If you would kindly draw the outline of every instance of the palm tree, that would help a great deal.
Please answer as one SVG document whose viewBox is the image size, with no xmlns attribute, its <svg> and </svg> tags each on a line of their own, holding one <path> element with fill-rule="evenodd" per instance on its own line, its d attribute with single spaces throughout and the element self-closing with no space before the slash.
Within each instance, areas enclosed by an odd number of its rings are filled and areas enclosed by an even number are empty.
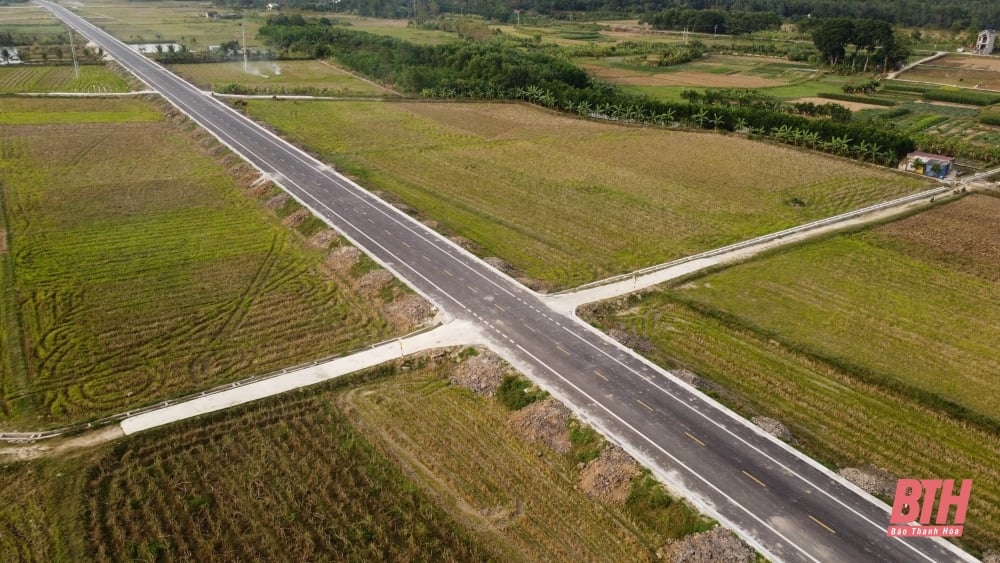
<svg viewBox="0 0 1000 563">
<path fill-rule="evenodd" d="M 584 100 L 577 104 L 576 109 L 577 113 L 582 116 L 589 116 L 591 112 L 591 107 L 588 101 Z"/>
<path fill-rule="evenodd" d="M 735 130 L 738 132 L 742 132 L 747 130 L 747 121 L 744 117 L 740 117 L 735 120 Z"/>
<path fill-rule="evenodd" d="M 708 122 L 713 126 L 713 129 L 717 129 L 724 126 L 724 116 L 723 116 L 716 112 L 714 112 Z"/>
</svg>

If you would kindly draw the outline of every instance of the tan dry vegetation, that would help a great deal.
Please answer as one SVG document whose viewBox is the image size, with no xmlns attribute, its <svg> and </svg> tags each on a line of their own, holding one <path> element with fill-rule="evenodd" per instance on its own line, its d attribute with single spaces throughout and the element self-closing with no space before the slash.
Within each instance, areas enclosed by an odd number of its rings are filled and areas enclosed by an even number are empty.
<svg viewBox="0 0 1000 563">
<path fill-rule="evenodd" d="M 995 57 L 950 55 L 919 65 L 901 74 L 900 79 L 908 80 L 923 81 L 940 84 L 948 84 L 965 88 L 975 88 L 993 90 L 1000 90 L 1000 61 Z"/>
<path fill-rule="evenodd" d="M 857 102 L 838 100 L 834 100 L 825 98 L 813 97 L 807 97 L 791 100 L 790 103 L 813 103 L 819 105 L 831 103 L 839 105 L 853 111 L 858 111 L 866 109 L 883 109 L 883 106 L 876 105 Z"/>
<path fill-rule="evenodd" d="M 498 560 L 571 561 L 651 560 L 651 554 L 625 525 L 626 517 L 615 510 L 595 503 L 575 489 L 576 469 L 561 456 L 544 446 L 530 444 L 505 428 L 509 413 L 494 401 L 451 386 L 445 378 L 403 373 L 395 378 L 352 389 L 341 396 L 340 404 L 363 433 L 405 468 L 408 475 L 432 493 L 451 515 L 484 538 Z"/>
<path fill-rule="evenodd" d="M 343 290 L 354 277 L 348 271 L 333 280 L 318 273 L 322 256 L 243 195 L 233 177 L 213 159 L 226 154 L 213 143 L 193 143 L 182 122 L 162 119 L 149 123 L 59 123 L 68 107 L 49 108 L 47 100 L 19 100 L 14 103 L 22 111 L 48 108 L 57 124 L 2 126 L 4 202 L 10 218 L 14 257 L 26 366 L 0 363 L 3 398 L 0 424 L 36 428 L 116 411 L 347 350 L 387 337 L 394 330 L 380 312 L 383 295 L 368 299 Z M 121 105 L 118 100 L 83 100 L 81 113 L 103 116 Z"/>
<path fill-rule="evenodd" d="M 709 72 L 687 71 L 661 72 L 644 72 L 598 65 L 589 65 L 584 63 L 579 65 L 589 73 L 600 79 L 617 84 L 636 86 L 681 86 L 719 88 L 765 88 L 786 85 L 786 81 L 765 78 L 757 76 L 738 74 L 718 74 Z"/>
<path fill-rule="evenodd" d="M 939 259 L 947 260 L 995 282 L 1000 282 L 1000 238 L 996 237 L 1000 230 L 1000 197 L 973 195 L 947 205 L 940 206 L 926 212 L 880 227 L 878 231 L 892 236 L 897 239 L 920 247 L 923 251 Z"/>
<path fill-rule="evenodd" d="M 599 123 L 516 104 L 474 103 L 297 103 L 254 101 L 250 106 L 251 114 L 272 124 L 373 188 L 390 193 L 431 220 L 444 232 L 472 240 L 482 255 L 501 257 L 526 276 L 560 287 L 572 286 L 831 215 L 910 192 L 927 185 L 920 180 L 802 150 L 750 141 L 738 136 L 632 127 Z M 801 207 L 788 204 L 793 198 L 806 203 Z"/>
</svg>

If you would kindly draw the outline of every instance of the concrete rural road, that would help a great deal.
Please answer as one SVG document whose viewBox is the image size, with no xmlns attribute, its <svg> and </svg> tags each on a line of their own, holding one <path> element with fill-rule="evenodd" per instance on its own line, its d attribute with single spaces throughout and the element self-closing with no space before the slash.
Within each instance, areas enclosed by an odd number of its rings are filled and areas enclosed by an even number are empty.
<svg viewBox="0 0 1000 563">
<path fill-rule="evenodd" d="M 475 323 L 491 347 L 569 406 L 579 416 L 615 440 L 662 479 L 706 513 L 728 526 L 773 561 L 950 561 L 972 559 L 946 542 L 921 538 L 901 540 L 886 537 L 887 507 L 643 359 L 572 317 L 554 312 L 530 291 L 330 169 L 179 78 L 61 6 L 44 0 L 35 1 L 97 44 L 138 77 L 265 174 L 271 174 L 283 188 L 454 319 Z"/>
</svg>

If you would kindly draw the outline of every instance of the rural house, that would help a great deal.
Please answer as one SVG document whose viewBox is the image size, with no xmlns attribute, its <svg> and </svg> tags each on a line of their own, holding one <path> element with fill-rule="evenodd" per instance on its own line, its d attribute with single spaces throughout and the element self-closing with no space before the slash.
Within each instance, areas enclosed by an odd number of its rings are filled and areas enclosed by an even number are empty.
<svg viewBox="0 0 1000 563">
<path fill-rule="evenodd" d="M 907 171 L 928 176 L 942 179 L 946 177 L 951 173 L 954 166 L 955 157 L 946 156 L 918 151 L 907 154 L 900 168 Z"/>
<path fill-rule="evenodd" d="M 991 54 L 994 48 L 997 32 L 996 30 L 985 30 L 979 33 L 973 52 L 976 54 L 986 55 Z"/>
</svg>

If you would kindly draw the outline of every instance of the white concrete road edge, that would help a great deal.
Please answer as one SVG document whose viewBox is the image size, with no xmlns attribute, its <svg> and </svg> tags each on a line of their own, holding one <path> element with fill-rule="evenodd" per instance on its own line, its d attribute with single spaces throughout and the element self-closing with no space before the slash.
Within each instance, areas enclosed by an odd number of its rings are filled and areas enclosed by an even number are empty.
<svg viewBox="0 0 1000 563">
<path fill-rule="evenodd" d="M 481 344 L 486 342 L 475 325 L 465 321 L 452 321 L 433 330 L 382 344 L 372 349 L 229 389 L 206 395 L 127 418 L 120 423 L 123 433 L 129 435 L 190 418 L 240 405 L 319 383 L 376 366 L 412 354 L 430 349 Z"/>
</svg>

